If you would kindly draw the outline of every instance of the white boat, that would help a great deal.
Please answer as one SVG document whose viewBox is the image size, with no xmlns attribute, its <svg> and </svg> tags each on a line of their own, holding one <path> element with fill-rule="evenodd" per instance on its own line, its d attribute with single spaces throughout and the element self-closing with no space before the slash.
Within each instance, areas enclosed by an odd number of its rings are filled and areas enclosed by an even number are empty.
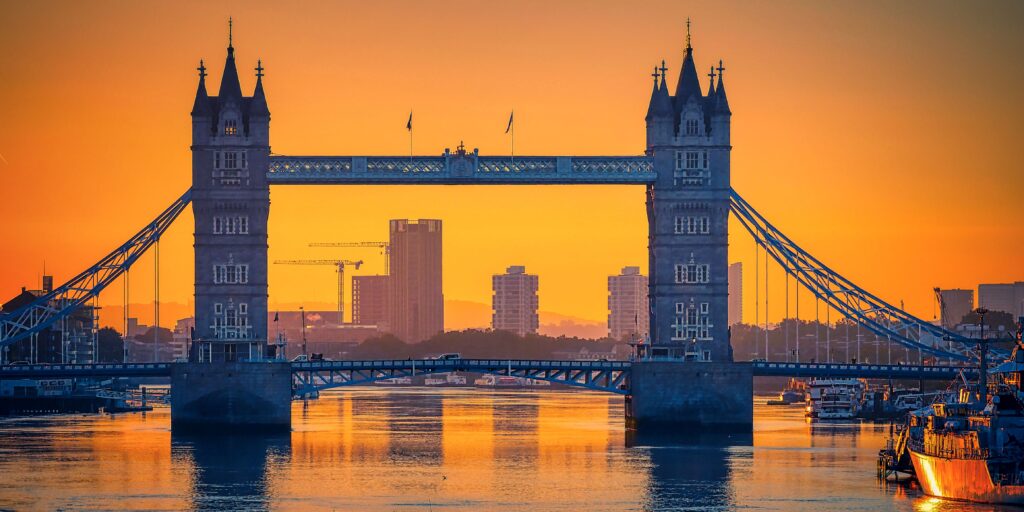
<svg viewBox="0 0 1024 512">
<path fill-rule="evenodd" d="M 856 379 L 829 379 L 813 379 L 809 384 L 809 390 L 806 411 L 806 416 L 810 418 L 827 419 L 851 419 L 856 417 L 860 409 L 865 387 L 863 381 Z"/>
</svg>

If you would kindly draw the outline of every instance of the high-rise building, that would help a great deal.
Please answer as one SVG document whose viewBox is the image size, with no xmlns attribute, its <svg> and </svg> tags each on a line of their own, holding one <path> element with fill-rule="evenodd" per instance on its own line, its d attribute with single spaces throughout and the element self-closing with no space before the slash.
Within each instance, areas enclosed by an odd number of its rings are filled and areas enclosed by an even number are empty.
<svg viewBox="0 0 1024 512">
<path fill-rule="evenodd" d="M 623 267 L 620 274 L 608 277 L 608 289 L 609 293 L 608 302 L 608 323 L 609 337 L 616 340 L 625 341 L 638 341 L 647 337 L 649 329 L 648 278 L 640 273 L 640 267 Z"/>
<path fill-rule="evenodd" d="M 391 333 L 407 342 L 420 342 L 443 331 L 444 321 L 442 282 L 442 220 L 421 219 L 416 221 L 405 219 L 390 220 L 390 275 L 388 281 L 388 328 Z"/>
<path fill-rule="evenodd" d="M 372 325 L 379 326 L 386 323 L 387 315 L 388 275 L 366 275 L 364 276 L 353 276 L 352 281 L 352 306 L 353 324 L 360 325 Z"/>
<path fill-rule="evenodd" d="M 493 310 L 492 321 L 492 329 L 513 332 L 521 336 L 536 333 L 539 326 L 538 311 L 538 276 L 527 274 L 524 266 L 509 266 L 504 274 L 494 275 L 492 279 L 493 292 L 492 303 Z"/>
<path fill-rule="evenodd" d="M 944 328 L 951 329 L 961 323 L 962 318 L 974 309 L 974 291 L 963 289 L 950 289 L 946 290 L 940 290 L 943 305 L 941 313 L 941 323 Z"/>
<path fill-rule="evenodd" d="M 1024 282 L 1014 282 L 1016 283 L 994 284 L 980 284 L 978 287 L 978 305 L 992 311 L 1000 311 L 1010 313 L 1015 317 L 1024 316 Z"/>
<path fill-rule="evenodd" d="M 731 326 L 742 323 L 743 319 L 742 268 L 742 262 L 737 262 L 729 265 L 728 270 L 729 289 L 728 291 L 729 295 L 728 308 L 729 306 L 728 325 Z"/>
</svg>

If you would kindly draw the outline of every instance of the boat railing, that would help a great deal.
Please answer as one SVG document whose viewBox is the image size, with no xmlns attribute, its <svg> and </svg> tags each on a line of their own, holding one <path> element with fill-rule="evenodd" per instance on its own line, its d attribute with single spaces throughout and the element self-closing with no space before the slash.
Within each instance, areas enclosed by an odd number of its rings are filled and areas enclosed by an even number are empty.
<svg viewBox="0 0 1024 512">
<path fill-rule="evenodd" d="M 961 459 L 978 460 L 987 459 L 991 456 L 989 450 L 985 448 L 951 447 L 933 446 L 935 445 L 926 446 L 926 443 L 920 439 L 909 438 L 906 443 L 910 449 L 926 455 L 949 459 Z"/>
</svg>

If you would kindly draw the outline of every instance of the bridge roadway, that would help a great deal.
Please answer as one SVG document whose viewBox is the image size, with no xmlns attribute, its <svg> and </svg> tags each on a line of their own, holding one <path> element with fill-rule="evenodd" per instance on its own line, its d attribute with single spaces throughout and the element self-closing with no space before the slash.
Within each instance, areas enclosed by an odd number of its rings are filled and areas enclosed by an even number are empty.
<svg viewBox="0 0 1024 512">
<path fill-rule="evenodd" d="M 628 394 L 631 361 L 582 361 L 481 359 L 427 360 L 406 359 L 402 360 L 323 361 L 290 363 L 299 388 L 320 389 L 364 384 L 387 379 L 435 373 L 462 372 L 507 375 L 535 379 L 621 394 Z M 838 377 L 892 379 L 951 380 L 964 370 L 969 376 L 977 375 L 976 367 L 823 363 L 797 363 L 756 361 L 736 363 L 752 365 L 753 376 L 806 377 Z M 112 363 L 106 364 L 8 365 L 0 368 L 0 379 L 44 379 L 82 377 L 100 378 L 121 377 L 169 377 L 173 363 Z"/>
</svg>

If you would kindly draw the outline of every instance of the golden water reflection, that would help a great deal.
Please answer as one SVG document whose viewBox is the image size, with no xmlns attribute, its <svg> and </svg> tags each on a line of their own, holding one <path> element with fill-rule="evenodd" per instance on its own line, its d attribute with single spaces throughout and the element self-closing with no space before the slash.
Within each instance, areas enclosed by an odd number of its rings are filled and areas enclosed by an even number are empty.
<svg viewBox="0 0 1024 512">
<path fill-rule="evenodd" d="M 800 408 L 756 406 L 754 435 L 629 434 L 624 430 L 622 397 L 590 392 L 355 388 L 326 393 L 317 401 L 293 403 L 293 431 L 282 435 L 171 435 L 167 410 L 121 416 L 73 415 L 0 420 L 0 510 L 104 510 L 118 508 L 154 510 L 426 510 L 443 507 L 466 510 L 729 510 L 748 507 L 769 510 L 902 510 L 909 511 L 996 510 L 922 497 L 915 488 L 882 484 L 875 479 L 875 457 L 888 429 L 883 425 L 852 423 L 805 423 Z"/>
</svg>

